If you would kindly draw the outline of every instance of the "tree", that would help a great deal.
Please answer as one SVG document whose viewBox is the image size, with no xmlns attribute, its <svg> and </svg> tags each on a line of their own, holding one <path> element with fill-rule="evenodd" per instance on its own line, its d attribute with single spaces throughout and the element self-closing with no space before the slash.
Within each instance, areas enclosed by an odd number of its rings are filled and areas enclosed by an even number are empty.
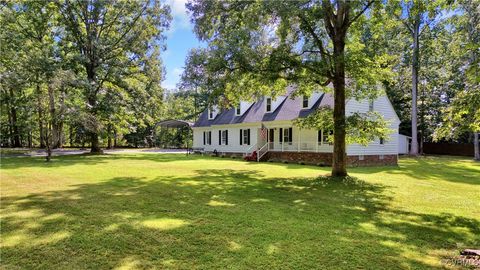
<svg viewBox="0 0 480 270">
<path fill-rule="evenodd" d="M 460 67 L 456 77 L 460 77 L 461 85 L 459 89 L 448 108 L 444 112 L 444 121 L 440 124 L 435 133 L 435 139 L 438 140 L 442 138 L 455 138 L 466 132 L 472 132 L 474 136 L 474 154 L 475 160 L 480 160 L 479 140 L 480 126 L 480 73 L 479 69 L 480 61 L 479 53 L 480 47 L 480 11 L 478 2 L 470 0 L 459 1 L 460 7 L 459 15 L 454 16 L 452 20 L 452 26 L 456 31 L 459 36 L 453 44 L 451 51 L 458 53 L 456 59 L 460 63 Z"/>
<path fill-rule="evenodd" d="M 190 51 L 186 58 L 184 72 L 183 70 L 178 88 L 183 92 L 184 96 L 192 96 L 194 100 L 193 103 L 193 118 L 188 117 L 188 119 L 196 119 L 207 106 L 209 102 L 210 94 L 208 90 L 205 86 L 207 85 L 206 76 L 206 72 L 204 68 L 208 57 L 208 50 L 195 48 Z"/>
<path fill-rule="evenodd" d="M 84 98 L 86 106 L 83 113 L 85 126 L 89 133 L 92 153 L 101 152 L 99 137 L 108 118 L 107 106 L 101 106 L 110 102 L 107 97 L 117 97 L 118 95 L 107 95 L 111 91 L 119 91 L 119 89 L 131 90 L 129 78 L 138 73 L 145 72 L 143 64 L 149 56 L 159 48 L 163 39 L 162 33 L 168 25 L 170 18 L 168 7 L 162 6 L 157 0 L 131 1 L 106 1 L 94 0 L 82 1 L 58 0 L 57 4 L 63 16 L 62 20 L 66 31 L 65 42 L 71 42 L 78 53 L 78 57 L 84 69 L 85 78 L 84 91 Z M 110 87 L 104 87 L 108 83 Z"/>
<path fill-rule="evenodd" d="M 380 2 L 372 1 L 270 1 L 243 1 L 239 2 L 205 1 L 188 2 L 187 7 L 191 12 L 196 34 L 202 40 L 208 42 L 208 56 L 205 66 L 206 84 L 216 98 L 217 103 L 226 105 L 236 102 L 239 98 L 250 99 L 266 94 L 274 96 L 284 92 L 287 84 L 295 84 L 297 88 L 296 95 L 308 94 L 315 90 L 332 91 L 327 85 L 333 84 L 334 106 L 333 111 L 334 133 L 334 142 L 332 176 L 346 176 L 346 127 L 345 102 L 347 97 L 362 98 L 368 97 L 372 98 L 378 94 L 378 84 L 388 73 L 387 57 L 375 55 L 369 46 L 369 40 L 362 38 L 362 28 L 370 21 L 363 15 L 369 10 L 369 17 L 374 17 L 379 9 L 371 9 Z M 346 86 L 346 76 L 349 80 Z"/>
<path fill-rule="evenodd" d="M 445 5 L 446 1 L 412 0 L 397 0 L 393 1 L 389 1 L 390 12 L 404 25 L 405 29 L 410 35 L 412 40 L 411 49 L 411 75 L 412 79 L 411 106 L 411 117 L 412 139 L 410 154 L 415 156 L 419 154 L 418 139 L 418 103 L 417 99 L 418 95 L 418 90 L 420 63 L 420 37 L 425 29 L 438 22 L 439 16 L 437 16 L 440 12 L 443 5 Z"/>
</svg>

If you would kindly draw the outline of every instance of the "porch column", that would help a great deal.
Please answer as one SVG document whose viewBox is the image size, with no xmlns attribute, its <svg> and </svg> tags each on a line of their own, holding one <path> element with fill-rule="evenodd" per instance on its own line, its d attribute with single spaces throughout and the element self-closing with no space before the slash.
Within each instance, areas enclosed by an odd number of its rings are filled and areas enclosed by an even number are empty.
<svg viewBox="0 0 480 270">
<path fill-rule="evenodd" d="M 300 134 L 301 129 L 299 127 L 298 129 L 298 147 L 297 151 L 300 152 L 301 141 L 300 143 L 301 139 L 301 135 L 300 137 L 301 133 Z M 293 129 L 292 130 L 293 132 Z"/>
</svg>

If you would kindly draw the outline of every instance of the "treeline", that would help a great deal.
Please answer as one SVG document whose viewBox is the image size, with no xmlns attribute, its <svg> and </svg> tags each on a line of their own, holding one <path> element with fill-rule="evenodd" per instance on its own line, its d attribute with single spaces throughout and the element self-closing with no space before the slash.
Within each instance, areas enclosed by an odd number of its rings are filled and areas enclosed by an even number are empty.
<svg viewBox="0 0 480 270">
<path fill-rule="evenodd" d="M 165 76 L 160 55 L 165 48 L 165 32 L 171 21 L 170 8 L 158 0 L 126 1 L 79 1 L 58 0 L 54 1 L 5 1 L 0 3 L 0 146 L 53 148 L 66 146 L 89 147 L 92 152 L 100 152 L 102 147 L 129 146 L 170 146 L 168 142 L 184 143 L 187 138 L 182 132 L 161 130 L 155 125 L 158 121 L 169 118 L 192 120 L 211 102 L 231 107 L 238 98 L 252 98 L 259 94 L 274 94 L 283 89 L 285 82 L 297 84 L 306 93 L 330 80 L 328 70 L 337 59 L 322 14 L 329 1 L 267 1 L 256 4 L 244 1 L 229 5 L 219 1 L 214 5 L 204 5 L 202 1 L 192 1 L 189 5 L 198 38 L 208 44 L 205 48 L 192 50 L 186 60 L 186 66 L 178 92 L 166 93 L 160 84 Z M 480 129 L 480 77 L 479 73 L 480 15 L 479 0 L 439 1 L 362 1 L 339 1 L 332 8 L 347 7 L 353 12 L 342 42 L 345 47 L 345 76 L 355 85 L 345 85 L 347 98 L 370 94 L 371 85 L 382 82 L 401 120 L 401 133 L 418 137 L 419 147 L 425 141 L 445 140 L 470 143 Z M 222 17 L 223 26 L 206 18 Z"/>
<path fill-rule="evenodd" d="M 138 1 L 8 1 L 0 3 L 0 87 L 1 91 L 0 146 L 54 148 L 67 146 L 90 147 L 92 152 L 101 152 L 100 147 L 131 146 L 155 146 L 155 123 L 168 115 L 168 107 L 164 105 L 166 95 L 160 84 L 165 76 L 160 56 L 164 48 L 165 32 L 171 20 L 169 7 L 155 0 Z"/>
</svg>

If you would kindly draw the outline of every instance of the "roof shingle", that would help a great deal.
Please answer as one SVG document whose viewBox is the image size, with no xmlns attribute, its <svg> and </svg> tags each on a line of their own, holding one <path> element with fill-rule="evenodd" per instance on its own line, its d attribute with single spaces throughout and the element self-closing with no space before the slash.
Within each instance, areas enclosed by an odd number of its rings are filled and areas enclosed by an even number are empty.
<svg viewBox="0 0 480 270">
<path fill-rule="evenodd" d="M 248 110 L 243 115 L 239 116 L 235 116 L 235 108 L 226 109 L 222 111 L 213 119 L 208 119 L 208 110 L 204 110 L 193 127 L 206 127 L 214 125 L 222 125 L 244 123 L 250 123 L 274 121 L 287 120 L 293 120 L 299 118 L 305 117 L 316 110 L 318 107 L 329 106 L 333 108 L 333 96 L 324 92 L 311 108 L 307 109 L 302 108 L 303 97 L 292 97 L 292 91 L 289 91 L 288 95 L 278 107 L 275 111 L 268 113 L 265 110 L 265 105 L 266 99 L 264 98 L 252 104 Z"/>
</svg>

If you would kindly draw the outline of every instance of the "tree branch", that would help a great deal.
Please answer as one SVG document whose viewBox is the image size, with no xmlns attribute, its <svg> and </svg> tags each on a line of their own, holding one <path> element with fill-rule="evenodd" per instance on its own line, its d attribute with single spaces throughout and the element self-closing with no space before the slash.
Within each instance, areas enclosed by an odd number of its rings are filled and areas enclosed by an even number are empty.
<svg viewBox="0 0 480 270">
<path fill-rule="evenodd" d="M 315 32 L 313 28 L 307 20 L 303 15 L 299 14 L 299 16 L 301 20 L 306 27 L 308 32 L 312 36 L 316 43 L 320 53 L 322 57 L 322 59 L 324 59 L 326 63 L 329 68 L 328 76 L 332 76 L 333 72 L 332 71 L 330 55 L 327 53 L 323 45 L 323 42 Z"/>
<path fill-rule="evenodd" d="M 368 2 L 361 11 L 357 14 L 350 20 L 349 21 L 347 27 L 348 27 L 352 24 L 370 7 L 376 0 L 372 0 Z"/>
<path fill-rule="evenodd" d="M 404 24 L 404 25 L 410 33 L 411 34 L 413 35 L 413 30 L 411 26 L 404 20 L 401 18 L 400 17 L 400 16 L 395 14 L 395 17 Z"/>
</svg>

